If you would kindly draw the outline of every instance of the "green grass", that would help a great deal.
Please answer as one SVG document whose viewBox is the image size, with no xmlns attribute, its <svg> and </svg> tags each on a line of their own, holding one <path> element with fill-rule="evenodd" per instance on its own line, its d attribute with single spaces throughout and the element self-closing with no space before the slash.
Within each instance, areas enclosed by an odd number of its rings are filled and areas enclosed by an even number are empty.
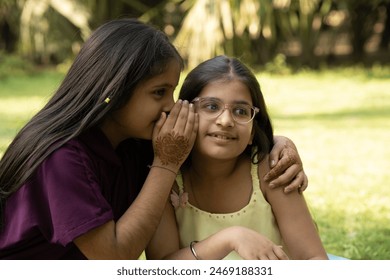
<svg viewBox="0 0 390 280">
<path fill-rule="evenodd" d="M 59 85 L 63 75 L 55 72 L 45 72 L 30 76 L 19 76 L 14 78 L 0 79 L 0 157 L 1 157 L 5 149 L 17 132 L 33 115 L 37 110 L 41 108 Z"/>
<path fill-rule="evenodd" d="M 354 259 L 390 259 L 390 171 L 390 151 L 388 144 L 390 137 L 390 71 L 371 71 L 360 69 L 344 69 L 343 71 L 311 73 L 301 73 L 289 76 L 275 76 L 260 73 L 259 78 L 273 121 L 276 134 L 285 135 L 293 139 L 298 148 L 304 163 L 305 170 L 309 178 L 309 187 L 305 194 L 319 227 L 322 239 L 328 252 Z"/>
<path fill-rule="evenodd" d="M 375 67 L 368 70 L 357 68 L 326 70 L 319 72 L 303 72 L 285 76 L 262 73 L 258 75 L 274 125 L 276 134 L 290 137 L 296 144 L 304 163 L 305 170 L 309 178 L 309 187 L 305 194 L 317 224 L 327 252 L 353 259 L 390 259 L 390 189 L 388 185 L 390 181 L 390 151 L 388 144 L 390 137 L 390 69 Z M 10 78 L 6 80 L 0 80 L 0 155 L 23 124 L 46 102 L 48 97 L 59 84 L 62 74 L 47 73 L 28 77 Z"/>
</svg>

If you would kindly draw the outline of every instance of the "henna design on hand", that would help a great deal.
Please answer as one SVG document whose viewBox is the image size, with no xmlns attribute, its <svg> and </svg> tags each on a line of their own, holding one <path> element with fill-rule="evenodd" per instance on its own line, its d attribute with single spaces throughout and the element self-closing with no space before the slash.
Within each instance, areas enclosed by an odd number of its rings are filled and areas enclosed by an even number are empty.
<svg viewBox="0 0 390 280">
<path fill-rule="evenodd" d="M 284 144 L 284 147 L 282 153 L 283 156 L 280 159 L 277 165 L 272 168 L 268 173 L 264 179 L 266 180 L 264 181 L 270 181 L 280 176 L 290 167 L 295 164 L 299 164 L 302 168 L 302 163 L 297 152 L 292 145 L 286 144 Z"/>
<path fill-rule="evenodd" d="M 163 165 L 167 165 L 170 163 L 177 165 L 181 164 L 187 155 L 189 147 L 189 141 L 186 137 L 178 135 L 174 132 L 169 132 L 168 134 L 162 137 L 158 137 L 155 143 L 155 153 L 157 157 L 159 157 Z"/>
</svg>

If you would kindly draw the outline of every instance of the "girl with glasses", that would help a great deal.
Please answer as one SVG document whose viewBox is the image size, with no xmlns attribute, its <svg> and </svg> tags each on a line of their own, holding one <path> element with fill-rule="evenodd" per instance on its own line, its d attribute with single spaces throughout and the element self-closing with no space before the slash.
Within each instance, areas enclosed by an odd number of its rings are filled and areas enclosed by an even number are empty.
<svg viewBox="0 0 390 280">
<path fill-rule="evenodd" d="M 160 225 L 147 251 L 147 258 L 197 259 L 328 259 L 302 194 L 299 189 L 284 195 L 282 188 L 272 189 L 264 179 L 265 174 L 269 171 L 268 161 L 270 152 L 274 144 L 273 130 L 260 87 L 256 78 L 250 70 L 237 59 L 224 56 L 218 56 L 201 64 L 189 73 L 182 86 L 179 98 L 193 101 L 195 109 L 199 116 L 199 127 L 193 150 L 181 169 Z"/>
<path fill-rule="evenodd" d="M 175 103 L 173 93 L 178 83 L 183 63 L 179 53 L 162 32 L 135 19 L 119 19 L 108 22 L 97 29 L 85 43 L 58 89 L 47 103 L 20 131 L 5 152 L 0 162 L 0 259 L 137 259 L 145 248 L 158 225 L 177 172 L 191 150 L 198 128 L 198 118 L 193 105 L 184 100 Z M 274 183 L 289 182 L 292 188 L 307 185 L 299 156 L 293 147 L 283 147 L 290 142 L 281 137 L 275 150 L 275 158 L 281 158 L 270 177 L 281 175 Z M 289 160 L 288 154 L 293 154 L 293 161 Z"/>
</svg>

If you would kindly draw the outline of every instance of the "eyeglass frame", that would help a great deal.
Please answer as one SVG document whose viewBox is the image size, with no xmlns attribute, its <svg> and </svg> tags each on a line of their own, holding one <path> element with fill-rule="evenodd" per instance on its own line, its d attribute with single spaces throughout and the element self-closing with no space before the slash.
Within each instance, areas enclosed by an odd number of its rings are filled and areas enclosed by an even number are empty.
<svg viewBox="0 0 390 280">
<path fill-rule="evenodd" d="M 241 105 L 246 105 L 250 107 L 253 111 L 254 112 L 250 120 L 243 122 L 237 121 L 234 114 L 232 113 L 231 108 L 226 106 L 237 105 L 235 104 L 229 104 L 222 102 L 223 101 L 217 98 L 203 97 L 196 97 L 190 102 L 192 103 L 199 102 L 203 100 L 210 99 L 215 99 L 216 101 L 220 101 L 224 106 L 222 111 L 217 115 L 214 117 L 212 117 L 216 119 L 221 116 L 226 109 L 229 109 L 229 111 L 233 119 L 236 123 L 245 124 L 250 123 L 255 117 L 258 112 L 259 114 L 260 109 L 254 106 L 252 106 L 248 104 L 243 104 Z"/>
</svg>

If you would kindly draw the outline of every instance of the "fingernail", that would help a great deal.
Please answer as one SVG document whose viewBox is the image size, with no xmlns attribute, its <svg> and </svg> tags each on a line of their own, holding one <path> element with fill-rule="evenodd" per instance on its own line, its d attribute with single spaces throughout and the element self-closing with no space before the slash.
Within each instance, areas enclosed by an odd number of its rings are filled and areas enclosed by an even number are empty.
<svg viewBox="0 0 390 280">
<path fill-rule="evenodd" d="M 272 160 L 271 163 L 272 168 L 275 164 L 275 160 Z"/>
<path fill-rule="evenodd" d="M 269 185 L 270 188 L 274 188 L 276 186 L 272 183 L 270 184 Z"/>
</svg>

